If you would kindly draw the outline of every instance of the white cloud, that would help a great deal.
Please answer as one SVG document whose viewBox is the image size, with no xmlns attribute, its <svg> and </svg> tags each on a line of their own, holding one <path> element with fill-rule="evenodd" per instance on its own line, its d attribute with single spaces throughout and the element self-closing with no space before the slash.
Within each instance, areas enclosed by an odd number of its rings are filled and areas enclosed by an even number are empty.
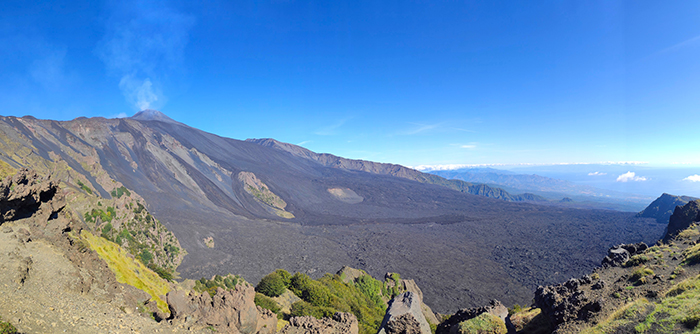
<svg viewBox="0 0 700 334">
<path fill-rule="evenodd" d="M 597 172 L 591 172 L 587 174 L 590 176 L 600 176 L 607 175 L 607 173 L 601 172 L 595 171 Z"/>
<path fill-rule="evenodd" d="M 683 179 L 684 181 L 699 182 L 700 182 L 700 176 L 699 174 L 695 174 L 687 177 Z"/>
<path fill-rule="evenodd" d="M 476 148 L 476 145 L 474 144 L 468 144 L 466 145 L 462 145 L 459 147 L 467 149 L 472 149 Z"/>
<path fill-rule="evenodd" d="M 638 181 L 646 181 L 647 179 L 646 177 L 638 176 L 633 172 L 627 171 L 629 172 L 620 175 L 616 180 L 618 182 Z"/>
</svg>

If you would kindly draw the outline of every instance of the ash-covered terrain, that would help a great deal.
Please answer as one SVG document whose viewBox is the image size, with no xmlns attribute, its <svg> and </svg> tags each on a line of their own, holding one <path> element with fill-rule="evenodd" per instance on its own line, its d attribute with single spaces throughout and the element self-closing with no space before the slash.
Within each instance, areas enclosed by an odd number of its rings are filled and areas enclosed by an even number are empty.
<svg viewBox="0 0 700 334">
<path fill-rule="evenodd" d="M 397 272 L 417 282 L 425 293 L 425 302 L 439 312 L 453 311 L 461 307 L 482 305 L 495 297 L 507 305 L 529 303 L 536 285 L 557 283 L 589 271 L 598 264 L 610 245 L 643 241 L 653 242 L 662 236 L 665 226 L 651 218 L 635 217 L 635 213 L 564 208 L 537 204 L 535 197 L 513 195 L 510 201 L 470 194 L 471 189 L 481 189 L 483 194 L 493 193 L 493 188 L 464 182 L 457 183 L 395 165 L 350 160 L 327 155 L 325 161 L 254 141 L 243 141 L 216 136 L 176 122 L 157 112 L 148 111 L 127 119 L 81 118 L 66 122 L 10 117 L 0 118 L 0 160 L 13 168 L 59 165 L 85 177 L 88 187 L 104 198 L 112 197 L 99 183 L 106 175 L 141 195 L 152 213 L 176 236 L 188 254 L 178 269 L 183 278 L 210 277 L 215 274 L 239 274 L 253 283 L 277 268 L 308 273 L 313 277 L 336 271 L 343 265 L 363 269 L 378 278 L 388 271 Z"/>
</svg>

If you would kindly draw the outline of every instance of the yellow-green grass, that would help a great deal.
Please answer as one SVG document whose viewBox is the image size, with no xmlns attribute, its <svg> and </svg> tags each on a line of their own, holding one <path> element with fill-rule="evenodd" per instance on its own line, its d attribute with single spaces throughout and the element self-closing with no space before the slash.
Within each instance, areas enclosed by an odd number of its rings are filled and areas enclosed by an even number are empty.
<svg viewBox="0 0 700 334">
<path fill-rule="evenodd" d="M 686 279 L 672 287 L 666 294 L 660 303 L 655 303 L 655 309 L 647 316 L 644 321 L 635 327 L 636 331 L 640 333 L 647 332 L 654 324 L 661 328 L 654 328 L 654 332 L 669 333 L 675 333 L 681 331 L 686 331 L 692 333 L 700 333 L 700 327 L 698 323 L 700 320 L 700 274 L 698 276 Z"/>
<path fill-rule="evenodd" d="M 700 235 L 700 231 L 694 228 L 689 228 L 687 229 L 682 231 L 678 234 L 678 238 L 687 239 L 693 238 Z"/>
<path fill-rule="evenodd" d="M 510 321 L 518 332 L 533 334 L 544 334 L 551 333 L 551 326 L 549 321 L 545 315 L 541 313 L 541 309 L 533 307 L 529 307 L 515 313 L 510 316 Z"/>
<path fill-rule="evenodd" d="M 168 283 L 154 272 L 148 268 L 139 261 L 128 256 L 128 252 L 115 243 L 101 237 L 93 235 L 86 231 L 82 231 L 81 235 L 89 244 L 91 249 L 97 252 L 100 257 L 107 263 L 109 267 L 114 273 L 118 282 L 133 286 L 149 294 L 163 313 L 168 314 L 169 310 L 167 303 L 159 297 L 164 296 L 170 291 L 170 287 Z"/>
<path fill-rule="evenodd" d="M 593 327 L 587 329 L 581 332 L 583 334 L 601 334 L 614 332 L 618 328 L 629 324 L 642 314 L 647 312 L 651 304 L 646 298 L 640 298 L 623 306 L 610 315 L 606 320 Z"/>
<path fill-rule="evenodd" d="M 459 323 L 458 333 L 471 334 L 507 334 L 507 329 L 505 323 L 498 317 L 489 313 L 483 313 L 476 317 Z"/>
<path fill-rule="evenodd" d="M 682 264 L 685 264 L 692 265 L 700 263 L 700 243 L 688 249 L 686 249 L 683 253 L 683 257 L 684 255 L 685 259 Z"/>
<path fill-rule="evenodd" d="M 635 333 L 676 333 L 680 332 L 700 334 L 700 275 L 682 281 L 673 286 L 664 294 L 664 298 L 659 303 L 651 303 L 643 297 L 620 308 L 600 324 L 581 333 L 609 333 L 614 332 L 624 326 L 634 326 Z"/>
<path fill-rule="evenodd" d="M 287 321 L 283 319 L 278 319 L 277 322 L 277 332 L 280 332 L 284 326 L 285 326 L 290 323 Z"/>
</svg>

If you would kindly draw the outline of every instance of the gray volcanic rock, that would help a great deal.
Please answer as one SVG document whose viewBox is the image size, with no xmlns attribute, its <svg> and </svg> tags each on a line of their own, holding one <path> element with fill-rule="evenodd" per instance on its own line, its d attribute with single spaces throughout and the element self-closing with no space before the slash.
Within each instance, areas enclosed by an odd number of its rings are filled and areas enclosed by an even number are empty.
<svg viewBox="0 0 700 334">
<path fill-rule="evenodd" d="M 289 323 L 278 332 L 280 334 L 357 334 L 359 331 L 358 319 L 352 313 L 345 313 L 337 312 L 333 315 L 332 319 L 328 318 L 317 319 L 311 316 L 293 317 L 290 319 Z"/>
<path fill-rule="evenodd" d="M 391 301 L 381 325 L 378 334 L 431 334 L 430 327 L 421 310 L 421 301 L 415 293 L 411 292 L 405 292 L 393 298 Z"/>
<path fill-rule="evenodd" d="M 692 223 L 700 221 L 700 200 L 694 200 L 681 207 L 677 206 L 674 211 L 669 220 L 667 232 L 663 239 L 666 242 L 673 238 L 681 231 L 688 228 Z"/>
<path fill-rule="evenodd" d="M 630 257 L 636 254 L 644 252 L 648 247 L 644 242 L 633 244 L 623 244 L 611 247 L 608 251 L 608 255 L 602 260 L 602 266 L 611 266 L 613 267 L 622 265 L 629 260 Z"/>
<path fill-rule="evenodd" d="M 577 279 L 572 279 L 562 284 L 543 287 L 543 286 L 538 287 L 535 293 L 535 305 L 550 319 L 552 324 L 555 326 L 574 319 L 586 320 L 593 314 L 601 311 L 604 302 L 602 299 L 596 300 L 591 300 L 585 291 L 580 289 L 581 285 L 589 285 L 592 281 L 590 277 L 584 276 L 583 278 Z"/>
</svg>

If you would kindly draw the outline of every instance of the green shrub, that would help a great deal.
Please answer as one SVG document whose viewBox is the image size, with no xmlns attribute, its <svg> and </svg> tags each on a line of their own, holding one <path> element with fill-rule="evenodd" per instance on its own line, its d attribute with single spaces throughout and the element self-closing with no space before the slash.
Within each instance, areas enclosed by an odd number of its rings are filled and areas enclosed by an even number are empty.
<svg viewBox="0 0 700 334">
<path fill-rule="evenodd" d="M 121 198 L 125 193 L 128 197 L 129 196 L 131 195 L 129 191 L 126 187 L 122 186 L 120 187 L 115 189 L 110 193 L 112 197 Z"/>
<path fill-rule="evenodd" d="M 233 290 L 239 282 L 245 282 L 237 275 L 235 276 L 230 274 L 224 277 L 217 275 L 211 281 L 205 278 L 195 281 L 195 285 L 193 290 L 199 293 L 207 292 L 213 297 L 216 293 L 219 287 L 225 290 Z"/>
<path fill-rule="evenodd" d="M 0 320 L 0 334 L 17 334 L 18 332 L 16 328 L 11 324 L 7 322 L 3 321 Z"/>
<path fill-rule="evenodd" d="M 88 194 L 92 195 L 92 191 L 88 186 L 84 184 L 79 180 L 78 179 L 77 183 L 81 189 L 88 193 Z"/>
<path fill-rule="evenodd" d="M 371 300 L 378 306 L 384 304 L 381 298 L 382 288 L 382 283 L 368 275 L 362 275 L 355 280 L 355 286 L 366 296 Z"/>
<path fill-rule="evenodd" d="M 172 272 L 166 269 L 156 265 L 152 263 L 148 264 L 148 268 L 152 270 L 162 278 L 170 282 L 172 282 L 174 277 Z"/>
<path fill-rule="evenodd" d="M 267 309 L 275 313 L 277 313 L 280 311 L 280 307 L 276 301 L 271 298 L 260 293 L 256 293 L 254 299 L 255 305 L 259 306 L 265 309 Z"/>
<path fill-rule="evenodd" d="M 276 297 L 282 294 L 286 290 L 286 286 L 283 279 L 277 272 L 273 272 L 262 278 L 256 287 L 256 291 L 270 297 Z"/>
<path fill-rule="evenodd" d="M 276 269 L 274 273 L 278 274 L 283 281 L 285 286 L 285 288 L 289 287 L 291 280 L 291 274 L 287 271 L 283 269 Z"/>
<path fill-rule="evenodd" d="M 315 306 L 305 301 L 297 301 L 291 305 L 290 310 L 290 314 L 292 317 L 301 316 L 312 316 L 316 318 L 331 317 L 335 313 L 334 309 L 327 307 L 323 307 Z"/>
<path fill-rule="evenodd" d="M 147 250 L 145 249 L 138 255 L 139 261 L 140 259 L 142 263 L 146 265 L 150 264 L 151 260 L 153 259 L 153 255 Z"/>
</svg>

